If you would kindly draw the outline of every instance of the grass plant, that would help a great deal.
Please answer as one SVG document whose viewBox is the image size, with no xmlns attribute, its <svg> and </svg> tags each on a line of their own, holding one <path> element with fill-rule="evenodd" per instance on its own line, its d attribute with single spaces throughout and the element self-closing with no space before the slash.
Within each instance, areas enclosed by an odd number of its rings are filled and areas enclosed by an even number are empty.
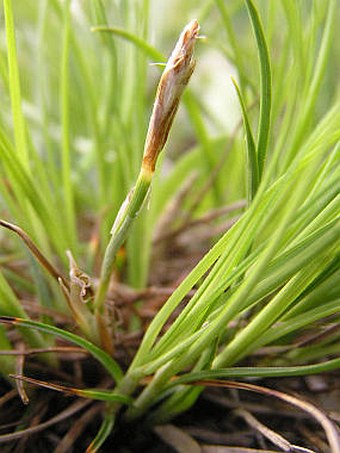
<svg viewBox="0 0 340 453">
<path fill-rule="evenodd" d="M 149 0 L 120 2 L 39 0 L 33 4 L 3 0 L 4 30 L 0 40 L 0 88 L 2 95 L 0 126 L 1 227 L 0 322 L 17 329 L 27 348 L 54 347 L 56 337 L 83 348 L 103 366 L 111 381 L 110 389 L 65 387 L 16 373 L 15 349 L 19 340 L 10 340 L 11 327 L 0 329 L 0 359 L 4 380 L 15 373 L 15 379 L 107 403 L 100 429 L 87 451 L 98 451 L 114 428 L 118 416 L 129 421 L 144 417 L 152 423 L 168 421 L 194 404 L 206 384 L 223 379 L 307 375 L 340 368 L 338 330 L 340 298 L 340 148 L 339 47 L 334 34 L 340 11 L 336 1 L 224 1 L 184 2 L 180 27 L 174 5 L 157 29 Z M 217 223 L 204 224 L 218 212 L 229 211 L 225 207 L 245 198 L 237 206 L 239 216 L 209 238 L 209 249 L 186 273 L 180 281 L 146 327 L 136 314 L 146 303 L 144 293 L 155 277 L 159 254 L 174 246 L 177 233 L 201 222 L 208 231 Z M 206 102 L 205 91 L 220 90 L 212 76 L 205 82 L 200 61 L 207 57 L 213 72 L 214 56 L 231 65 L 232 83 L 228 71 L 224 75 L 240 105 L 237 113 L 227 107 L 217 113 Z M 134 313 L 123 328 L 118 325 L 109 305 L 116 298 L 117 288 L 134 294 Z M 143 336 L 129 363 L 121 362 L 116 338 L 142 330 Z M 40 357 L 45 367 L 59 367 L 57 357 L 51 353 Z M 277 347 L 280 352 L 260 360 L 255 351 Z M 199 237 L 190 229 L 189 247 L 203 248 Z M 187 18 L 188 23 L 169 59 L 165 58 Z M 160 224 L 164 230 L 163 248 L 157 249 L 156 231 Z M 167 149 L 162 152 L 180 102 L 179 120 L 175 120 Z M 58 323 L 48 312 L 64 316 L 72 322 Z M 334 432 L 326 429 L 334 452 Z M 38 312 L 23 302 L 33 300 Z M 239 124 L 231 133 L 228 123 Z M 206 38 L 198 39 L 199 26 Z"/>
</svg>

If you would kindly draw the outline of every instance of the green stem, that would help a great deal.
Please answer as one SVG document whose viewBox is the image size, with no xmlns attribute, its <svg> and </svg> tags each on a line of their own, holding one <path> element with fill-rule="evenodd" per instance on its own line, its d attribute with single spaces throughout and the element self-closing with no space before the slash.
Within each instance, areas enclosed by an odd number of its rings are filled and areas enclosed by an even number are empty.
<svg viewBox="0 0 340 453">
<path fill-rule="evenodd" d="M 108 289 L 114 265 L 116 255 L 119 249 L 125 240 L 128 232 L 135 218 L 141 209 L 146 198 L 150 187 L 153 173 L 149 170 L 142 167 L 135 186 L 129 194 L 121 207 L 111 231 L 111 238 L 106 249 L 101 270 L 99 285 L 94 304 L 94 309 L 101 312 Z"/>
<path fill-rule="evenodd" d="M 114 412 L 108 409 L 104 417 L 100 428 L 96 436 L 87 449 L 85 453 L 96 453 L 100 448 L 111 433 L 113 429 L 115 423 L 116 417 Z"/>
<path fill-rule="evenodd" d="M 127 420 L 131 421 L 138 418 L 145 413 L 148 408 L 156 401 L 159 395 L 165 387 L 171 378 L 176 372 L 178 370 L 176 362 L 172 361 L 162 366 L 162 367 L 157 370 L 152 380 L 149 385 L 145 388 L 141 394 L 135 401 L 133 405 L 129 408 L 127 410 L 125 415 Z M 118 386 L 117 391 L 118 393 Z"/>
</svg>

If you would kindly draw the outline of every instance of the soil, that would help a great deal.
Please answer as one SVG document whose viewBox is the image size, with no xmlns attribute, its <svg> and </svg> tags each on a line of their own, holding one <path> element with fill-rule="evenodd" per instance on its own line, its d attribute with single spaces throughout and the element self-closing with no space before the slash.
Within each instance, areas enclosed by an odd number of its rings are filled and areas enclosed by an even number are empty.
<svg viewBox="0 0 340 453">
<path fill-rule="evenodd" d="M 211 388 L 207 388 L 194 407 L 165 426 L 163 431 L 148 425 L 145 419 L 134 424 L 125 424 L 122 417 L 114 432 L 102 447 L 101 452 L 133 453 L 146 452 L 169 452 L 200 451 L 208 453 L 263 451 L 285 451 L 263 435 L 256 427 L 250 426 L 239 412 L 241 409 L 251 414 L 261 423 L 283 437 L 291 444 L 306 449 L 293 451 L 311 451 L 325 453 L 329 451 L 326 436 L 320 425 L 309 415 L 274 398 L 243 391 Z M 46 389 L 38 389 L 28 386 L 30 402 L 25 408 L 16 391 L 6 382 L 2 381 L 0 385 L 1 392 L 0 403 L 0 414 L 1 434 L 12 433 L 18 430 L 36 427 L 61 414 L 65 414 L 58 422 L 40 431 L 1 444 L 1 452 L 23 453 L 27 452 L 44 453 L 48 451 L 83 453 L 99 429 L 103 404 L 65 395 Z M 340 392 L 336 372 L 327 375 L 302 378 L 258 379 L 255 384 L 297 395 L 327 412 L 333 420 L 339 422 Z M 79 386 L 79 379 L 88 386 L 97 385 L 101 371 L 91 359 L 86 357 L 74 363 L 68 360 L 63 364 L 62 371 L 53 376 L 38 363 L 33 360 L 28 368 L 27 374 L 48 380 L 68 382 Z M 107 384 L 103 375 L 101 387 Z M 192 445 L 198 446 L 201 450 L 192 450 Z M 67 411 L 77 410 L 71 417 Z"/>
</svg>

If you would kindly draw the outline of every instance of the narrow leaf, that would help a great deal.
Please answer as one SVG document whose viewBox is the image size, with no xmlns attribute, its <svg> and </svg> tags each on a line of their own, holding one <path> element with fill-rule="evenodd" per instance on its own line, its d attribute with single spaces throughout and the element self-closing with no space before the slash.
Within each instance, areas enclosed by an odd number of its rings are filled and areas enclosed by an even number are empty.
<svg viewBox="0 0 340 453">
<path fill-rule="evenodd" d="M 122 371 L 116 361 L 100 348 L 87 340 L 79 336 L 62 329 L 40 322 L 33 321 L 26 319 L 4 316 L 0 316 L 0 323 L 8 324 L 42 331 L 57 336 L 86 349 L 90 354 L 100 362 L 117 383 L 120 381 L 123 375 Z"/>
<path fill-rule="evenodd" d="M 223 368 L 211 370 L 206 370 L 188 373 L 173 380 L 169 385 L 170 386 L 188 384 L 192 382 L 210 379 L 237 378 L 251 378 L 284 377 L 303 376 L 323 373 L 333 371 L 340 369 L 340 358 L 337 358 L 320 363 L 300 366 L 274 367 L 239 367 Z"/>
<path fill-rule="evenodd" d="M 112 431 L 114 426 L 115 420 L 115 415 L 112 411 L 108 410 L 108 411 L 105 415 L 101 426 L 100 429 L 95 438 L 91 443 L 88 448 L 87 447 L 86 453 L 96 453 L 105 441 Z"/>
<path fill-rule="evenodd" d="M 259 181 L 258 166 L 255 143 L 248 116 L 245 104 L 243 98 L 242 94 L 234 78 L 231 78 L 237 93 L 241 108 L 243 120 L 246 136 L 247 152 L 248 164 L 248 204 L 253 199 L 256 193 Z"/>
<path fill-rule="evenodd" d="M 99 389 L 80 389 L 69 386 L 52 383 L 35 379 L 21 375 L 10 375 L 11 378 L 46 388 L 65 393 L 66 394 L 95 400 L 111 402 L 116 402 L 124 404 L 129 404 L 132 402 L 132 398 L 122 394 L 115 393 L 109 390 Z"/>
<path fill-rule="evenodd" d="M 56 280 L 63 279 L 64 284 L 68 286 L 68 284 L 62 277 L 58 270 L 54 266 L 44 255 L 35 244 L 24 230 L 18 226 L 4 220 L 0 219 L 0 226 L 8 229 L 16 233 L 23 241 L 42 266 L 46 269 L 49 274 Z"/>
<path fill-rule="evenodd" d="M 14 132 L 16 148 L 21 161 L 26 168 L 28 167 L 28 149 L 26 135 L 26 125 L 22 110 L 22 104 L 19 71 L 17 57 L 14 23 L 12 4 L 12 0 L 4 0 L 4 6 L 6 30 L 7 49 L 8 57 L 9 81 L 9 85 L 12 109 Z"/>
<path fill-rule="evenodd" d="M 162 53 L 141 38 L 123 29 L 113 27 L 101 26 L 91 27 L 91 31 L 95 32 L 110 33 L 132 43 L 144 53 L 148 57 L 156 62 L 164 62 L 166 61 Z"/>
<path fill-rule="evenodd" d="M 70 123 L 70 75 L 69 62 L 70 52 L 71 30 L 70 7 L 70 2 L 69 0 L 65 2 L 64 9 L 64 22 L 63 41 L 61 65 L 61 97 L 60 102 L 62 125 L 62 178 L 64 195 L 65 211 L 65 215 L 68 232 L 70 236 L 72 247 L 70 248 L 74 249 L 76 230 L 76 226 L 74 204 L 74 194 L 71 175 L 71 156 Z"/>
<path fill-rule="evenodd" d="M 259 14 L 252 0 L 246 0 L 246 4 L 256 40 L 258 50 L 260 67 L 260 82 L 261 86 L 260 99 L 260 115 L 258 131 L 258 136 L 257 149 L 258 159 L 259 179 L 261 180 L 262 175 L 267 152 L 268 142 L 270 129 L 271 115 L 272 92 L 271 89 L 271 70 L 269 53 L 264 33 Z"/>
</svg>

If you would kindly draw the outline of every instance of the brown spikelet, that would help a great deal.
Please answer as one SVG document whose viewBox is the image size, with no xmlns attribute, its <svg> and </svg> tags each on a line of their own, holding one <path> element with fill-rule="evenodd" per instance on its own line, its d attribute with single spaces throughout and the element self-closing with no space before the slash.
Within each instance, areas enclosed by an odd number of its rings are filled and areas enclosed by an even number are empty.
<svg viewBox="0 0 340 453">
<path fill-rule="evenodd" d="M 174 118 L 177 111 L 180 99 L 186 85 L 187 85 L 195 67 L 195 62 L 193 59 L 193 52 L 195 43 L 198 36 L 199 26 L 197 20 L 192 20 L 183 30 L 169 59 L 160 80 L 150 121 L 144 149 L 143 162 L 143 168 L 152 172 L 154 171 L 158 156 L 165 144 Z"/>
</svg>

